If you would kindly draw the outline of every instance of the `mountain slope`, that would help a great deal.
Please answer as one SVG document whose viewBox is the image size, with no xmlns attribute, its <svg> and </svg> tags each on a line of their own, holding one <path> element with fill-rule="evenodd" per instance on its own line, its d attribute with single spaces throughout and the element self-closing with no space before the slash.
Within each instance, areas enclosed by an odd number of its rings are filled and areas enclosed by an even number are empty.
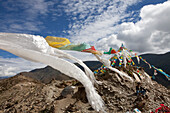
<svg viewBox="0 0 170 113">
<path fill-rule="evenodd" d="M 47 67 L 39 69 L 36 69 L 29 72 L 23 72 L 21 73 L 22 75 L 30 77 L 35 79 L 44 83 L 48 83 L 52 80 L 54 79 L 57 80 L 68 80 L 73 78 L 69 77 L 66 75 L 57 70 L 56 70 L 49 66 L 47 66 Z M 84 63 L 93 71 L 98 68 L 103 64 L 97 61 L 88 61 Z M 75 63 L 75 65 L 76 65 L 82 69 L 83 70 L 84 70 L 83 67 L 82 68 L 79 64 Z"/>
<path fill-rule="evenodd" d="M 52 79 L 59 80 L 68 80 L 72 78 L 70 77 L 69 77 L 66 75 L 57 70 L 56 70 L 49 66 L 47 66 L 47 67 L 39 69 L 36 69 L 29 72 L 23 72 L 21 73 L 22 75 L 30 77 L 35 79 L 44 83 L 49 83 Z"/>
<path fill-rule="evenodd" d="M 97 61 L 84 61 L 85 64 L 93 71 L 97 69 L 102 65 L 103 65 L 101 62 Z M 77 63 L 74 64 L 76 65 L 81 69 L 84 71 L 83 67 Z"/>
<path fill-rule="evenodd" d="M 58 88 L 54 86 L 50 86 L 50 87 L 31 78 L 24 76 L 20 74 L 10 78 L 6 79 L 0 80 L 0 113 L 12 113 L 35 112 L 40 112 L 47 109 L 49 104 L 50 102 L 51 104 L 51 99 L 56 97 L 51 97 L 51 95 L 59 96 L 57 95 L 59 95 L 58 91 L 59 92 Z"/>
<path fill-rule="evenodd" d="M 22 73 L 23 75 L 31 77 L 40 81 L 44 83 L 49 83 L 52 79 L 61 80 L 67 80 L 71 78 L 54 69 L 48 66 L 47 67 L 40 69 L 33 70 L 30 72 L 24 72 Z M 163 69 L 166 73 L 170 75 L 170 51 L 169 53 L 163 54 L 146 54 L 142 55 L 141 54 L 142 58 L 146 59 L 146 61 L 155 66 L 158 68 L 159 68 Z M 158 72 L 158 75 L 157 75 L 155 80 L 159 83 L 169 88 L 170 88 L 170 83 L 164 75 Z M 103 64 L 98 61 L 85 61 L 84 63 L 93 71 L 99 68 L 99 67 Z M 137 62 L 136 58 L 133 58 L 135 64 L 139 66 L 144 67 L 144 69 L 149 75 L 153 75 L 154 70 L 153 69 L 149 69 L 149 66 L 142 61 L 139 62 L 141 62 L 140 65 L 137 64 Z M 83 66 L 82 68 L 79 64 L 75 63 L 75 64 L 83 70 Z"/>
<path fill-rule="evenodd" d="M 146 59 L 146 61 L 147 61 L 152 65 L 153 65 L 158 68 L 160 68 L 166 72 L 166 73 L 170 75 L 170 52 L 163 54 L 146 54 L 142 55 L 141 54 L 142 58 Z M 149 67 L 143 64 L 145 63 L 142 61 L 141 61 L 141 65 L 139 66 L 144 66 L 147 68 Z M 151 74 L 153 73 L 148 72 Z"/>
<path fill-rule="evenodd" d="M 146 61 L 152 65 L 154 65 L 156 67 L 161 69 L 166 73 L 170 75 L 170 52 L 163 54 L 147 54 L 141 55 L 142 58 L 146 60 Z M 164 75 L 159 72 L 157 72 L 158 74 L 159 75 L 155 76 L 155 81 L 156 81 L 161 84 L 169 88 L 170 88 L 170 83 L 166 77 L 164 76 L 166 75 Z M 134 64 L 136 64 L 141 67 L 144 67 L 144 69 L 148 74 L 152 76 L 154 73 L 153 67 L 151 70 L 148 65 L 149 64 L 147 64 L 142 61 L 139 62 L 142 62 L 138 65 L 136 59 L 137 58 L 133 58 L 133 59 L 136 63 Z"/>
<path fill-rule="evenodd" d="M 68 80 L 62 81 L 52 80 L 50 83 L 46 84 L 41 83 L 28 77 L 24 76 L 22 74 L 6 79 L 0 80 L 0 112 L 5 113 L 21 113 L 25 112 L 30 113 L 28 112 L 41 113 L 66 113 L 70 112 L 87 113 L 96 113 L 89 104 L 87 100 L 84 88 L 79 82 L 75 82 L 75 80 Z M 145 113 L 148 112 L 153 111 L 161 105 L 162 103 L 168 106 L 170 102 L 170 91 L 163 86 L 153 81 L 150 83 L 144 80 L 142 83 L 142 87 L 144 87 L 147 91 L 145 96 L 138 96 L 135 94 L 136 90 L 136 82 L 133 83 L 128 80 L 120 78 L 115 77 L 119 75 L 113 72 L 109 71 L 104 74 L 95 76 L 97 79 L 103 83 L 97 87 L 96 86 L 97 91 L 101 96 L 105 103 L 106 108 L 105 109 L 107 113 L 124 113 L 128 111 L 132 111 L 134 108 L 138 108 L 140 110 Z M 74 85 L 75 89 L 71 92 L 67 92 L 68 87 Z"/>
</svg>

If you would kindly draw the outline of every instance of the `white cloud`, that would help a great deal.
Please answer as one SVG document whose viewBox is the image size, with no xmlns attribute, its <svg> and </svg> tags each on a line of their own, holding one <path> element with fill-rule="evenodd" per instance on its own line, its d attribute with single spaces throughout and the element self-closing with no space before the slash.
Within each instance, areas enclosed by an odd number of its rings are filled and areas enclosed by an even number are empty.
<svg viewBox="0 0 170 113">
<path fill-rule="evenodd" d="M 71 55 L 83 61 L 99 61 L 97 59 L 93 54 L 85 52 L 81 52 L 75 51 L 66 50 L 64 51 Z M 110 59 L 111 55 L 103 55 L 99 57 L 102 57 L 100 58 Z M 70 62 L 75 63 L 75 61 L 71 61 L 72 60 L 64 59 L 69 61 L 70 61 Z M 103 50 L 103 49 L 102 48 L 102 50 Z"/>
<path fill-rule="evenodd" d="M 137 3 L 141 1 L 134 0 L 122 1 L 118 0 L 114 1 L 103 1 L 105 0 L 97 1 L 86 1 L 88 0 L 75 1 L 73 0 L 70 4 L 70 1 L 64 0 L 65 7 L 65 12 L 77 22 L 71 23 L 70 26 L 71 30 L 68 32 L 70 36 L 72 42 L 76 43 L 80 43 L 85 42 L 94 45 L 99 49 L 103 49 L 105 50 L 110 48 L 108 47 L 115 47 L 117 50 L 119 43 L 124 43 L 128 48 L 140 53 L 147 52 L 159 52 L 163 53 L 169 51 L 169 41 L 170 27 L 169 23 L 170 19 L 169 15 L 170 9 L 170 1 L 165 2 L 160 4 L 143 6 L 139 13 L 141 18 L 142 19 L 135 23 L 131 22 L 125 22 L 126 20 L 130 21 L 135 19 L 135 12 L 126 13 L 128 7 Z M 124 22 L 120 26 L 119 24 L 120 20 Z M 155 40 L 159 40 L 159 42 L 155 42 Z M 131 18 L 125 18 L 133 16 Z"/>
<path fill-rule="evenodd" d="M 4 58 L 0 57 L 0 76 L 13 76 L 21 72 L 28 72 L 30 71 L 38 68 L 42 68 L 46 66 L 46 65 L 39 63 L 32 62 L 21 58 Z M 71 55 L 83 61 L 97 61 L 96 57 L 90 53 L 83 52 L 73 51 L 66 50 L 64 51 Z M 75 63 L 75 61 L 71 61 L 72 60 L 64 59 L 69 61 L 70 61 L 70 62 Z"/>
<path fill-rule="evenodd" d="M 165 48 L 170 47 L 170 34 L 166 32 L 156 31 L 152 33 L 150 38 L 150 42 L 153 43 L 153 46 L 161 49 L 167 49 Z"/>
<path fill-rule="evenodd" d="M 116 50 L 120 47 L 123 42 L 124 45 L 124 42 L 117 39 L 117 35 L 113 35 L 115 34 L 112 35 L 107 38 L 103 38 L 96 43 L 96 46 L 97 50 L 101 50 L 108 51 L 110 47 L 114 48 Z"/>
<path fill-rule="evenodd" d="M 92 0 L 83 0 L 77 1 L 71 0 L 73 1 L 64 0 L 65 8 L 65 12 L 71 17 L 76 17 L 76 22 L 71 25 L 72 27 L 73 28 L 69 31 L 67 32 L 70 34 L 71 40 L 72 41 L 76 43 L 81 42 L 86 42 L 92 44 L 93 44 L 98 40 L 102 38 L 105 38 L 111 35 L 115 30 L 115 26 L 123 18 L 129 16 L 125 12 L 128 6 L 132 5 L 140 1 L 135 0 L 116 0 L 112 1 L 100 0 L 90 1 Z"/>
<path fill-rule="evenodd" d="M 10 0 L 4 0 L 6 1 L 1 1 L 1 5 L 3 10 L 1 11 L 0 12 L 0 22 L 1 24 L 0 29 L 4 32 L 21 32 L 26 31 L 28 34 L 28 32 L 39 31 L 44 28 L 43 25 L 43 24 L 40 20 L 40 18 L 47 16 L 49 12 L 49 7 L 53 5 L 54 4 L 52 1 L 38 0 L 14 0 L 16 1 Z M 4 13 L 4 12 L 8 12 L 9 13 Z"/>
<path fill-rule="evenodd" d="M 170 1 L 168 1 L 161 4 L 144 6 L 141 10 L 140 14 L 141 18 L 141 20 L 136 23 L 124 23 L 120 25 L 121 31 L 117 36 L 119 40 L 120 40 L 124 41 L 129 48 L 140 52 L 156 52 L 156 53 L 161 51 L 162 53 L 166 52 L 170 50 L 170 24 L 169 26 L 170 16 L 169 14 L 170 10 Z"/>
<path fill-rule="evenodd" d="M 128 7 L 135 4 L 140 2 L 142 0 L 116 0 L 112 1 L 100 0 L 67 0 L 59 1 L 64 4 L 56 4 L 59 2 L 52 0 L 53 1 L 37 0 L 28 0 L 30 1 L 19 0 L 15 1 L 7 0 L 2 2 L 4 7 L 5 5 L 6 10 L 17 12 L 18 9 L 22 8 L 22 11 L 18 15 L 18 17 L 13 19 L 13 15 L 8 15 L 4 17 L 8 19 L 3 22 L 0 18 L 1 28 L 13 32 L 22 31 L 22 29 L 33 31 L 38 31 L 44 27 L 42 27 L 43 23 L 39 20 L 38 16 L 41 15 L 41 17 L 45 16 L 49 13 L 54 16 L 50 19 L 56 20 L 55 16 L 56 17 L 63 15 L 63 9 L 67 15 L 67 17 L 71 22 L 69 26 L 70 30 L 68 31 L 70 40 L 74 43 L 80 43 L 85 42 L 90 44 L 95 45 L 97 50 L 107 50 L 111 47 L 117 49 L 121 43 L 125 43 L 128 48 L 140 52 L 155 52 L 165 51 L 169 51 L 170 33 L 170 27 L 169 23 L 170 19 L 169 15 L 170 9 L 170 1 L 164 2 L 163 4 L 151 5 L 146 6 L 142 8 L 140 12 L 141 20 L 135 23 L 131 22 L 125 22 L 125 21 L 129 20 L 134 20 L 134 17 L 128 19 L 125 17 L 130 17 L 136 13 L 134 12 L 126 13 Z M 89 59 L 95 59 L 94 57 L 88 56 L 85 52 L 84 56 L 78 53 L 77 54 L 73 53 L 73 55 L 77 55 L 77 57 L 84 60 Z M 119 25 L 119 21 L 124 21 L 121 25 Z M 8 24 L 2 24 L 6 22 Z"/>
<path fill-rule="evenodd" d="M 23 72 L 27 72 L 37 68 L 42 68 L 46 66 L 46 65 L 39 63 L 32 62 L 25 60 L 21 58 L 1 58 L 0 56 L 0 76 L 12 76 L 17 74 L 18 73 Z"/>
<path fill-rule="evenodd" d="M 85 52 L 81 52 L 75 51 L 66 50 L 67 53 L 83 61 L 93 61 L 97 60 L 95 56 L 93 54 Z M 75 62 L 73 61 L 72 61 L 68 60 L 73 63 Z M 67 60 L 67 59 L 66 58 L 66 60 Z"/>
<path fill-rule="evenodd" d="M 53 4 L 51 3 L 53 2 L 47 2 L 44 0 L 28 0 L 30 1 L 16 0 L 17 1 L 5 0 L 7 1 L 3 1 L 2 3 L 5 9 L 9 11 L 12 11 L 12 13 L 15 13 L 19 11 L 17 10 L 21 10 L 19 14 L 15 16 L 24 16 L 28 17 L 24 19 L 28 20 L 32 20 L 36 18 L 38 16 L 40 15 L 38 14 L 46 15 L 48 12 L 48 6 Z"/>
</svg>

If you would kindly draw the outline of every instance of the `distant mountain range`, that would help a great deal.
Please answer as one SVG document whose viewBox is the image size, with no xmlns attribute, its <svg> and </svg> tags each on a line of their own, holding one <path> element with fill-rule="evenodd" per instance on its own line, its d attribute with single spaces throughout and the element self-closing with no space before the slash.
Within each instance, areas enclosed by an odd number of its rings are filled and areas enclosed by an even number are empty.
<svg viewBox="0 0 170 113">
<path fill-rule="evenodd" d="M 170 52 L 163 54 L 147 54 L 139 55 L 144 59 L 149 63 L 151 64 L 149 65 L 154 65 L 156 67 L 161 69 L 166 73 L 169 75 L 170 75 Z M 156 76 L 155 77 L 155 81 L 156 81 L 161 84 L 169 88 L 170 88 L 170 81 L 168 81 L 168 79 L 162 74 L 158 72 L 157 71 L 158 75 Z M 152 76 L 154 72 L 153 67 L 151 70 L 148 65 L 148 64 L 145 63 L 141 60 L 140 59 L 140 64 L 137 63 L 137 59 L 136 58 L 132 58 L 136 65 L 144 68 L 144 69 L 148 74 Z M 83 62 L 93 71 L 100 67 L 103 64 L 98 61 L 85 61 L 87 62 Z M 81 67 L 79 68 L 84 69 L 79 65 L 77 63 L 78 67 Z M 118 63 L 116 63 L 116 66 L 118 66 Z"/>
<path fill-rule="evenodd" d="M 31 77 L 44 83 L 49 83 L 52 79 L 61 80 L 66 80 L 71 79 L 71 78 L 57 70 L 56 70 L 49 66 L 46 67 L 41 69 L 36 69 L 29 72 L 24 72 L 20 73 L 20 74 Z M 146 61 L 158 68 L 160 68 L 168 74 L 170 75 L 170 52 L 169 52 L 165 54 L 145 54 L 140 56 L 145 59 L 146 59 Z M 169 88 L 170 88 L 170 83 L 166 77 L 158 72 L 158 75 L 157 75 L 155 80 L 159 83 Z M 98 61 L 85 61 L 84 63 L 93 71 L 99 68 L 99 67 L 103 64 Z M 142 62 L 138 65 L 137 62 L 136 58 L 133 58 L 135 64 L 144 68 L 144 69 L 149 75 L 153 75 L 154 70 L 153 69 L 149 69 L 149 66 L 142 61 L 139 62 Z M 82 68 L 79 64 L 75 63 L 75 64 L 83 70 L 83 66 Z"/>
<path fill-rule="evenodd" d="M 149 54 L 139 55 L 149 63 L 157 68 L 159 68 L 163 70 L 163 71 L 169 75 L 170 75 L 170 52 L 163 54 Z M 168 81 L 168 80 L 164 75 L 159 72 L 156 72 L 159 74 L 155 76 L 155 81 L 156 81 L 161 84 L 169 88 L 170 88 L 170 81 Z M 153 67 L 151 70 L 148 65 L 149 64 L 147 64 L 142 61 L 141 60 L 139 66 L 142 67 L 144 67 L 144 69 L 149 75 L 153 75 L 154 73 Z M 133 57 L 134 62 L 137 62 L 135 57 L 134 59 Z"/>
<path fill-rule="evenodd" d="M 9 78 L 14 76 L 0 76 L 0 80 L 3 79 Z"/>
<path fill-rule="evenodd" d="M 44 83 L 48 83 L 52 80 L 54 79 L 57 80 L 67 80 L 72 79 L 72 78 L 64 74 L 57 70 L 56 70 L 49 66 L 47 66 L 47 67 L 39 69 L 36 69 L 29 72 L 23 72 L 16 75 L 21 75 L 19 74 L 33 78 L 40 81 Z M 86 61 L 85 64 L 93 71 L 98 68 L 103 64 L 97 61 Z M 75 63 L 75 65 L 76 65 L 82 69 L 83 70 L 84 70 L 83 67 L 82 68 L 79 64 Z"/>
<path fill-rule="evenodd" d="M 145 59 L 146 59 L 146 61 L 150 63 L 150 64 L 156 66 L 154 67 L 160 68 L 165 72 L 170 75 L 170 52 L 163 54 L 145 54 L 140 56 Z M 147 68 L 145 69 L 148 73 L 152 75 L 153 73 L 152 69 L 151 71 L 148 70 L 150 70 L 147 64 L 142 61 L 141 62 L 140 66 L 143 67 Z"/>
<path fill-rule="evenodd" d="M 19 74 L 33 78 L 40 81 L 44 83 L 49 83 L 50 81 L 55 79 L 56 80 L 68 80 L 73 78 L 69 77 L 66 75 L 57 70 L 56 70 L 49 66 L 47 66 L 47 67 L 39 69 L 36 69 L 29 72 L 25 72 L 19 73 Z"/>
</svg>

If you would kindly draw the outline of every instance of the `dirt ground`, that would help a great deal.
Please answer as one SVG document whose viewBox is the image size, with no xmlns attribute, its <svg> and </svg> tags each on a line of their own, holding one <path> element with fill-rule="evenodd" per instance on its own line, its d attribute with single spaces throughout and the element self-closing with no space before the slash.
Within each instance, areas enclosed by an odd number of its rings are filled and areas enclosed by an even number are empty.
<svg viewBox="0 0 170 113">
<path fill-rule="evenodd" d="M 41 83 L 31 78 L 20 75 L 6 79 L 0 81 L 0 113 L 71 113 L 69 112 L 78 113 L 97 113 L 89 104 L 87 100 L 86 95 L 84 88 L 80 83 L 75 80 L 67 80 L 63 81 L 53 80 L 48 84 Z M 104 101 L 106 106 L 105 111 L 108 113 L 125 113 L 128 111 L 133 111 L 134 108 L 137 108 L 144 113 L 148 113 L 155 110 L 156 108 L 160 107 L 160 104 L 164 104 L 166 106 L 170 105 L 170 91 L 166 88 L 156 82 L 152 81 L 152 83 L 147 83 L 149 82 L 142 81 L 142 87 L 146 88 L 146 93 L 143 97 L 142 95 L 137 96 L 135 92 L 136 92 L 136 88 L 137 82 L 132 82 L 127 79 L 123 79 L 120 77 L 115 77 L 120 75 L 113 72 L 107 72 L 104 74 L 98 75 L 96 76 L 97 80 L 101 81 L 103 83 L 95 88 Z M 72 85 L 75 88 L 71 88 Z"/>
</svg>

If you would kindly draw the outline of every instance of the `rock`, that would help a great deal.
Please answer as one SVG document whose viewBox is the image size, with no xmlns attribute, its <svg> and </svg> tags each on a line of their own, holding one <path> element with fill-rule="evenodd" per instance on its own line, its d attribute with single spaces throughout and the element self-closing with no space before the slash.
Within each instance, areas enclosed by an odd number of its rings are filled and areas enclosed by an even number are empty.
<svg viewBox="0 0 170 113">
<path fill-rule="evenodd" d="M 61 93 L 61 96 L 66 97 L 69 95 L 73 95 L 74 92 L 76 88 L 75 86 L 69 86 L 65 87 Z"/>
<path fill-rule="evenodd" d="M 0 81 L 0 85 L 1 89 L 0 94 L 0 113 L 6 113 L 8 112 L 13 113 L 18 112 L 16 113 L 21 113 L 25 112 L 27 113 L 31 112 L 40 113 L 53 113 L 57 112 L 62 113 L 72 112 L 85 113 L 98 113 L 92 109 L 88 109 L 92 107 L 88 102 L 86 95 L 85 88 L 79 83 L 73 85 L 75 80 L 60 81 L 54 80 L 48 84 L 40 83 L 35 80 L 25 76 L 19 75 L 20 76 L 15 76 L 11 78 L 5 79 Z M 136 82 L 132 83 L 121 78 L 118 80 L 116 76 L 120 76 L 113 72 L 109 72 L 101 75 L 97 75 L 96 78 L 103 83 L 99 85 L 96 89 L 99 94 L 102 98 L 105 103 L 107 113 L 124 113 L 128 111 L 133 111 L 134 108 L 138 108 L 140 110 L 144 113 L 149 111 L 153 111 L 157 108 L 163 103 L 166 106 L 168 106 L 170 102 L 170 90 L 153 81 L 152 80 L 153 85 L 147 82 L 143 82 L 143 87 L 148 90 L 146 91 L 147 98 L 143 97 L 139 97 L 135 94 Z M 65 97 L 59 99 L 60 96 Z M 106 76 L 104 80 L 103 76 Z"/>
</svg>

